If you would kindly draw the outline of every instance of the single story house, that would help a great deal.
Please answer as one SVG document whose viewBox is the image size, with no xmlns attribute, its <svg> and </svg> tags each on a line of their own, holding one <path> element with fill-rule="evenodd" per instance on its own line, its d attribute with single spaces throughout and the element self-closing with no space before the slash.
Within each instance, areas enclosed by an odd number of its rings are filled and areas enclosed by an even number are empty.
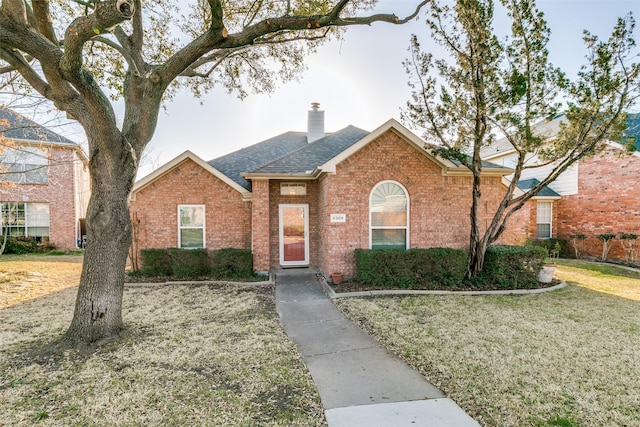
<svg viewBox="0 0 640 427">
<path fill-rule="evenodd" d="M 640 195 L 636 189 L 640 179 L 640 141 L 637 137 L 640 133 L 640 114 L 628 115 L 626 136 L 635 139 L 636 151 L 629 154 L 619 142 L 607 141 L 603 150 L 576 163 L 545 188 L 528 205 L 530 222 L 519 232 L 542 239 L 560 238 L 577 245 L 582 254 L 598 257 L 602 255 L 602 243 L 597 236 L 601 234 L 614 234 L 618 237 L 612 243 L 609 257 L 624 260 L 625 254 L 619 237 L 622 233 L 640 235 Z M 482 156 L 484 160 L 508 167 L 514 167 L 516 156 L 514 148 L 504 138 L 483 149 Z M 546 177 L 552 166 L 525 170 L 518 186 L 525 190 Z M 564 117 L 560 115 L 540 125 L 537 130 L 552 138 Z M 537 156 L 533 153 L 528 159 L 528 164 L 536 164 Z M 584 239 L 571 238 L 577 235 L 585 235 Z"/>
<path fill-rule="evenodd" d="M 80 145 L 30 120 L 8 108 L 0 107 L 0 208 L 2 220 L 2 231 L 10 237 L 32 237 L 39 241 L 45 239 L 60 249 L 75 249 L 82 240 L 86 214 L 90 193 L 90 185 L 87 156 Z"/>
<path fill-rule="evenodd" d="M 315 102 L 308 114 L 308 132 L 288 132 L 207 162 L 188 150 L 137 182 L 132 191 L 130 208 L 136 231 L 134 244 L 138 249 L 172 247 L 213 249 L 231 247 L 252 249 L 255 271 L 265 272 L 274 267 L 316 266 L 326 274 L 341 270 L 346 278 L 355 275 L 354 250 L 358 248 L 389 248 L 468 247 L 472 176 L 467 167 L 434 154 L 429 145 L 395 120 L 390 120 L 371 132 L 350 126 L 333 133 L 324 133 L 324 113 Z M 486 163 L 483 170 L 483 224 L 488 221 L 506 191 L 501 179 L 513 169 Z"/>
</svg>

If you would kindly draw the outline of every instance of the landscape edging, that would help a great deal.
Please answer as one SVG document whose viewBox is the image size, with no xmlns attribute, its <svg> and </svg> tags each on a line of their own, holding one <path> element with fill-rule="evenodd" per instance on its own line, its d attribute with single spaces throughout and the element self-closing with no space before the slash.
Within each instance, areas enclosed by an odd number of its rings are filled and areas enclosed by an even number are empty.
<svg viewBox="0 0 640 427">
<path fill-rule="evenodd" d="M 529 289 L 498 290 L 492 291 L 457 291 L 435 290 L 378 290 L 354 292 L 336 293 L 326 280 L 322 280 L 326 292 L 331 299 L 354 297 L 385 296 L 408 295 L 458 295 L 469 296 L 492 295 L 527 295 L 538 294 L 558 290 L 567 286 L 567 283 L 562 280 L 560 284 L 545 288 Z"/>
</svg>

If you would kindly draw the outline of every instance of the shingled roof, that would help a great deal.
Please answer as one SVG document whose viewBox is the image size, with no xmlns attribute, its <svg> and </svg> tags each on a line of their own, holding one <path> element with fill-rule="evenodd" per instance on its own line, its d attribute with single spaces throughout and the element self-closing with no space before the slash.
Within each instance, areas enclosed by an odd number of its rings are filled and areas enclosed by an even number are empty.
<svg viewBox="0 0 640 427">
<path fill-rule="evenodd" d="M 369 132 L 350 126 L 330 134 L 311 143 L 307 143 L 307 132 L 288 132 L 207 162 L 212 166 L 246 189 L 251 191 L 251 183 L 241 175 L 245 173 L 286 174 L 296 174 L 312 171 L 365 136 Z"/>
<path fill-rule="evenodd" d="M 263 173 L 268 174 L 299 174 L 310 173 L 319 166 L 325 163 L 370 133 L 352 126 L 349 126 L 341 130 L 317 140 L 281 158 L 268 163 L 247 172 L 259 174 Z"/>
<path fill-rule="evenodd" d="M 251 184 L 241 174 L 260 167 L 274 161 L 302 148 L 308 146 L 307 139 L 307 134 L 304 132 L 295 132 L 291 131 L 274 137 L 239 150 L 209 161 L 208 164 L 215 168 L 234 181 L 246 189 L 251 191 Z"/>
<path fill-rule="evenodd" d="M 495 141 L 491 144 L 481 149 L 481 157 L 484 159 L 490 159 L 501 156 L 506 153 L 515 152 L 514 148 L 506 137 Z M 541 122 L 534 126 L 534 132 L 539 135 L 544 135 L 548 137 L 552 137 L 558 133 L 560 128 L 560 124 L 564 119 L 565 115 L 562 113 L 556 116 L 551 120 Z M 640 114 L 628 114 L 627 119 L 627 128 L 624 133 L 624 138 L 633 138 L 637 152 L 640 151 Z"/>
<path fill-rule="evenodd" d="M 523 191 L 527 191 L 531 189 L 540 183 L 539 179 L 534 178 L 530 178 L 532 179 L 521 180 L 517 183 L 517 187 Z M 537 197 L 549 197 L 558 198 L 562 197 L 558 193 L 546 186 L 538 192 Z"/>
<path fill-rule="evenodd" d="M 61 145 L 78 146 L 78 144 L 67 138 L 62 136 L 8 108 L 0 106 L 0 132 L 5 138 L 9 138 L 15 140 L 53 143 Z"/>
</svg>

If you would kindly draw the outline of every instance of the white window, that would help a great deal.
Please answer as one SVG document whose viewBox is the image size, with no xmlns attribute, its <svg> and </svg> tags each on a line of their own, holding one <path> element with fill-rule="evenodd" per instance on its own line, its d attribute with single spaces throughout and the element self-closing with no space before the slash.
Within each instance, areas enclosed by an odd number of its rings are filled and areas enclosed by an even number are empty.
<svg viewBox="0 0 640 427">
<path fill-rule="evenodd" d="M 375 186 L 370 197 L 370 246 L 372 249 L 395 248 L 407 249 L 409 246 L 409 202 L 407 191 L 398 183 L 391 181 L 383 181 Z"/>
<path fill-rule="evenodd" d="M 178 205 L 178 247 L 192 249 L 201 248 L 205 247 L 205 205 Z"/>
<path fill-rule="evenodd" d="M 0 155 L 0 162 L 2 166 L 0 169 L 0 181 L 11 182 L 22 184 L 48 184 L 49 163 L 48 154 L 38 147 L 23 147 L 17 148 L 3 147 L 3 151 Z"/>
<path fill-rule="evenodd" d="M 552 237 L 552 212 L 553 202 L 545 201 L 538 201 L 537 206 L 537 216 L 536 237 L 542 239 L 547 239 Z"/>
<path fill-rule="evenodd" d="M 289 195 L 292 196 L 301 196 L 306 195 L 306 183 L 281 183 L 281 195 L 285 196 Z"/>
<path fill-rule="evenodd" d="M 34 237 L 37 239 L 43 237 L 49 237 L 50 233 L 50 219 L 49 204 L 44 203 L 2 202 L 1 207 L 3 233 L 7 233 L 8 237 Z"/>
</svg>

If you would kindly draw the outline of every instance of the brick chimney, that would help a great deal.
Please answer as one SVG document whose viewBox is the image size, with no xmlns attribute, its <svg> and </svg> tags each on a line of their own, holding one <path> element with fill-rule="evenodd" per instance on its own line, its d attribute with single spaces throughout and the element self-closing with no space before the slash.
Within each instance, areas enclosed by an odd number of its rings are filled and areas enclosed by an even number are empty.
<svg viewBox="0 0 640 427">
<path fill-rule="evenodd" d="M 319 109 L 319 103 L 314 101 L 311 105 L 311 109 L 308 113 L 308 127 L 307 140 L 309 144 L 325 136 L 324 127 L 324 111 Z"/>
</svg>

